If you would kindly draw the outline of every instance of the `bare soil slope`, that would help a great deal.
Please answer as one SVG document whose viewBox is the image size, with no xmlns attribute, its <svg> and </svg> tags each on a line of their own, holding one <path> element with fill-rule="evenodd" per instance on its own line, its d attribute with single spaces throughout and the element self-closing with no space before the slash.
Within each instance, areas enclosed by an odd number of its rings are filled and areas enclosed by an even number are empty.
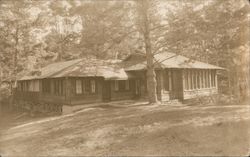
<svg viewBox="0 0 250 157">
<path fill-rule="evenodd" d="M 213 155 L 248 155 L 250 148 L 250 107 L 246 105 L 218 106 L 188 106 L 184 105 L 180 106 L 149 106 L 144 104 L 140 105 L 128 106 L 118 102 L 117 105 L 105 105 L 84 109 L 73 114 L 55 117 L 39 118 L 28 118 L 24 116 L 11 120 L 10 116 L 4 116 L 0 125 L 1 129 L 0 144 L 0 154 L 4 155 L 45 156 L 54 156 L 63 155 L 67 156 L 78 155 L 156 155 L 172 156 L 187 155 L 191 156 L 196 155 L 204 155 L 208 156 Z M 6 122 L 8 118 L 9 123 Z"/>
</svg>

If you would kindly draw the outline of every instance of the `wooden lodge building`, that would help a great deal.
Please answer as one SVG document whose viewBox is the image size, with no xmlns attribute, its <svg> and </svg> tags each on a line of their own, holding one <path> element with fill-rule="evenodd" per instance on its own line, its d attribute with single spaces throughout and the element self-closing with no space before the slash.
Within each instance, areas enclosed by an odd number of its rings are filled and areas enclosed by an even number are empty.
<svg viewBox="0 0 250 157">
<path fill-rule="evenodd" d="M 122 61 L 112 60 L 100 60 L 91 58 L 79 59 L 51 64 L 37 71 L 34 71 L 19 79 L 17 83 L 17 89 L 15 92 L 15 96 L 17 103 L 23 107 L 28 103 L 30 107 L 38 106 L 39 110 L 52 110 L 60 112 L 62 111 L 62 106 L 68 106 L 79 105 L 88 103 L 105 102 L 120 100 L 146 98 L 147 96 L 146 69 L 146 65 L 145 56 L 140 54 L 132 54 Z M 157 96 L 159 101 L 167 101 L 176 99 L 183 100 L 194 98 L 198 96 L 205 96 L 217 93 L 217 76 L 216 71 L 223 68 L 198 61 L 194 61 L 182 56 L 171 53 L 162 53 L 155 56 L 156 64 Z"/>
</svg>

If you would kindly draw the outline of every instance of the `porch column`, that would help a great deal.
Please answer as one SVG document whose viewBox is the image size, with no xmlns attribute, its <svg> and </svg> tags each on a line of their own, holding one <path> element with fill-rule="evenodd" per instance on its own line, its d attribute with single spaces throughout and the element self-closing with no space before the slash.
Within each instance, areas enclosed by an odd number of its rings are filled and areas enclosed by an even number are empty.
<svg viewBox="0 0 250 157">
<path fill-rule="evenodd" d="M 212 83 L 211 70 L 208 70 L 209 76 L 209 85 L 211 86 L 209 86 L 211 89 Z"/>
<path fill-rule="evenodd" d="M 200 88 L 199 81 L 199 70 L 195 70 L 196 78 L 196 89 L 199 89 Z"/>
<path fill-rule="evenodd" d="M 215 70 L 215 85 L 216 89 L 218 89 L 217 78 L 217 70 Z"/>
<path fill-rule="evenodd" d="M 191 70 L 188 70 L 188 89 L 191 90 L 192 89 L 192 85 L 191 87 L 192 83 Z"/>
<path fill-rule="evenodd" d="M 207 85 L 206 80 L 206 70 L 203 70 L 203 87 L 206 88 L 206 83 Z"/>
<path fill-rule="evenodd" d="M 171 74 L 172 70 L 170 69 L 168 70 L 169 82 L 169 91 L 172 91 L 172 72 Z"/>
<path fill-rule="evenodd" d="M 64 88 L 65 92 L 65 97 L 66 103 L 67 101 L 70 105 L 71 101 L 70 103 L 71 98 L 70 100 L 71 96 L 72 88 L 71 84 L 70 80 L 71 81 L 67 76 L 65 79 L 65 84 Z"/>
<path fill-rule="evenodd" d="M 186 73 L 184 68 L 182 71 L 182 77 L 183 87 L 183 91 L 185 91 L 186 87 L 185 81 L 186 79 L 186 74 L 185 76 Z"/>
</svg>

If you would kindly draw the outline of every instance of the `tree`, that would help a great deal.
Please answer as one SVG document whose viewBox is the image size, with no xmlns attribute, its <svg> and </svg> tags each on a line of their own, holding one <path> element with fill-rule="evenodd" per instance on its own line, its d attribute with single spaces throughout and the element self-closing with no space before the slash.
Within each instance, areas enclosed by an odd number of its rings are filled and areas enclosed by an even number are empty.
<svg viewBox="0 0 250 157">
<path fill-rule="evenodd" d="M 0 37 L 1 35 L 0 44 L 1 50 L 0 59 L 2 78 L 5 80 L 9 79 L 9 82 L 16 81 L 19 73 L 25 71 L 25 69 L 30 63 L 27 62 L 27 57 L 32 55 L 32 44 L 34 44 L 35 40 L 32 33 L 35 28 L 39 28 L 41 22 L 40 14 L 35 15 L 31 15 L 31 8 L 37 6 L 39 2 L 23 1 L 1 1 L 0 6 Z M 10 91 L 12 91 L 12 86 L 10 86 Z"/>
<path fill-rule="evenodd" d="M 71 15 L 78 17 L 79 20 L 82 26 L 81 35 L 81 40 L 79 45 L 82 50 L 82 56 L 86 55 L 90 55 L 94 56 L 98 58 L 114 58 L 118 59 L 119 54 L 123 55 L 124 54 L 129 53 L 130 49 L 134 43 L 133 40 L 129 40 L 132 33 L 136 31 L 133 27 L 134 26 L 129 17 L 130 7 L 130 3 L 123 1 L 99 1 L 91 2 L 81 1 L 79 5 L 75 4 L 71 1 L 72 8 L 71 9 Z"/>
<path fill-rule="evenodd" d="M 156 76 L 154 64 L 154 55 L 152 51 L 151 34 L 151 26 L 149 14 L 150 10 L 150 1 L 148 0 L 142 0 L 137 2 L 138 16 L 139 21 L 138 25 L 140 29 L 140 32 L 143 36 L 145 49 L 146 53 L 147 71 L 147 85 L 148 93 L 149 103 L 157 103 L 156 87 L 157 83 L 156 80 Z"/>
</svg>

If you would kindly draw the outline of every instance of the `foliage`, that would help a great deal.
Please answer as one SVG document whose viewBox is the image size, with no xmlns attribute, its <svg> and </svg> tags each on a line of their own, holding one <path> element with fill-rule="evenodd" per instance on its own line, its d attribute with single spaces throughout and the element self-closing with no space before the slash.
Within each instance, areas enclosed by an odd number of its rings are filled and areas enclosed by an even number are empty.
<svg viewBox="0 0 250 157">
<path fill-rule="evenodd" d="M 147 0 L 148 4 L 148 8 L 144 15 L 142 13 L 138 4 L 142 3 L 142 1 L 84 1 L 72 0 L 50 1 L 36 1 L 24 0 L 20 1 L 10 0 L 1 0 L 0 6 L 0 83 L 4 80 L 16 80 L 18 76 L 53 62 L 89 56 L 94 56 L 98 58 L 111 59 L 121 59 L 129 54 L 139 50 L 144 54 L 149 43 L 152 54 L 158 53 L 166 51 L 172 52 L 227 68 L 227 71 L 221 73 L 222 88 L 230 94 L 247 93 L 249 76 L 249 3 L 244 0 L 232 0 L 222 1 L 218 0 L 202 1 L 177 1 Z M 145 42 L 145 14 L 147 17 L 147 23 L 149 42 Z"/>
</svg>

